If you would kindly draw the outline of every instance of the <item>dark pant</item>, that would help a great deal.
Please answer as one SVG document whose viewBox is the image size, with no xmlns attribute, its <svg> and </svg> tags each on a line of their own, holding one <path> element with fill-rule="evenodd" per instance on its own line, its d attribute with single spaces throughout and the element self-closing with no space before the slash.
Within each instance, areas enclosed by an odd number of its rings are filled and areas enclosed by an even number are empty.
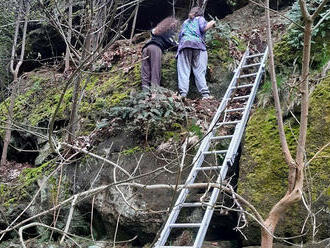
<svg viewBox="0 0 330 248">
<path fill-rule="evenodd" d="M 143 49 L 142 54 L 142 59 L 143 57 L 142 64 L 141 72 L 142 82 L 142 89 L 147 89 L 151 86 L 160 86 L 161 74 L 161 65 L 162 51 L 157 45 L 151 44 L 149 45 Z"/>
</svg>

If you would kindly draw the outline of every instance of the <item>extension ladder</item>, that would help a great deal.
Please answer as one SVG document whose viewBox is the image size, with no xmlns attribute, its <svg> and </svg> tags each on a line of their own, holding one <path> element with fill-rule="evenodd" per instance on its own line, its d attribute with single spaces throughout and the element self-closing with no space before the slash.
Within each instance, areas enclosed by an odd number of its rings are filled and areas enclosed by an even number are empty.
<svg viewBox="0 0 330 248">
<path fill-rule="evenodd" d="M 217 187 L 208 190 L 203 196 L 207 195 L 207 200 L 199 201 L 188 199 L 194 194 L 192 190 L 196 177 L 212 178 L 216 179 L 215 183 L 222 184 L 225 182 L 228 169 L 233 165 L 243 134 L 256 93 L 264 71 L 266 58 L 268 53 L 268 46 L 263 53 L 250 54 L 249 49 L 246 50 L 237 68 L 219 107 L 201 144 L 193 160 L 191 171 L 173 207 L 158 239 L 154 246 L 155 248 L 170 247 L 186 247 L 197 248 L 201 247 L 214 211 L 221 189 Z M 188 208 L 200 208 L 203 213 L 200 221 L 188 222 L 185 217 L 184 223 L 178 220 L 179 213 Z M 177 229 L 181 231 L 188 230 L 193 234 L 189 245 L 183 244 L 172 244 L 173 241 L 169 238 L 170 234 L 175 234 Z M 207 162 L 207 156 L 212 155 L 214 160 L 220 158 L 217 165 Z M 211 172 L 217 176 L 209 177 L 204 173 Z M 227 149 L 219 149 L 219 147 L 227 144 Z M 201 172 L 201 176 L 197 175 Z"/>
</svg>

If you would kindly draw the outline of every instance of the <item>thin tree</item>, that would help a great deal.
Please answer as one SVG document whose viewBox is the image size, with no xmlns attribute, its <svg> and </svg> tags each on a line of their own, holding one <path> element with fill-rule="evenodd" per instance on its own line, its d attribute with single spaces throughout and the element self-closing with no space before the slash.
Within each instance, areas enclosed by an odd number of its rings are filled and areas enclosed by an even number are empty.
<svg viewBox="0 0 330 248">
<path fill-rule="evenodd" d="M 281 108 L 277 86 L 276 82 L 276 78 L 271 30 L 269 8 L 269 0 L 266 0 L 265 8 L 266 12 L 267 38 L 269 49 L 269 70 L 271 78 L 273 94 L 275 104 L 280 141 L 285 160 L 289 168 L 288 181 L 288 188 L 286 194 L 280 201 L 275 204 L 269 213 L 267 218 L 264 222 L 264 227 L 262 230 L 262 239 L 261 248 L 272 248 L 274 233 L 279 220 L 290 207 L 296 202 L 301 200 L 303 191 L 304 175 L 304 171 L 305 163 L 304 158 L 306 142 L 308 115 L 309 77 L 310 63 L 311 43 L 313 24 L 315 19 L 326 4 L 328 0 L 323 0 L 314 13 L 311 15 L 308 11 L 305 0 L 299 0 L 300 8 L 303 15 L 304 29 L 304 40 L 302 66 L 300 81 L 301 82 L 300 91 L 302 95 L 301 100 L 301 105 L 300 126 L 299 135 L 295 159 L 294 160 L 289 149 L 285 135 Z"/>
<path fill-rule="evenodd" d="M 57 30 L 66 44 L 70 49 L 71 58 L 74 68 L 67 78 L 59 101 L 49 123 L 49 131 L 48 135 L 51 151 L 56 152 L 52 136 L 54 128 L 55 119 L 63 100 L 64 94 L 73 83 L 73 97 L 68 130 L 68 136 L 67 140 L 71 143 L 75 139 L 76 133 L 79 127 L 79 103 L 83 97 L 83 92 L 89 80 L 85 80 L 85 85 L 80 85 L 83 77 L 86 70 L 93 70 L 93 62 L 117 40 L 123 33 L 127 29 L 129 21 L 133 18 L 135 12 L 131 9 L 136 6 L 137 1 L 129 1 L 113 0 L 109 1 L 103 0 L 90 0 L 86 1 L 84 6 L 78 5 L 82 2 L 78 2 L 76 6 L 74 0 L 72 8 L 76 11 L 72 14 L 79 20 L 72 27 L 72 38 L 75 42 L 70 44 L 67 39 L 67 34 L 64 28 L 68 26 L 63 9 L 58 0 L 53 2 L 45 3 L 39 0 L 40 5 L 47 18 L 55 29 Z"/>
<path fill-rule="evenodd" d="M 19 82 L 18 78 L 19 70 L 23 62 L 25 50 L 26 38 L 27 28 L 29 17 L 30 8 L 30 4 L 29 0 L 20 0 L 18 3 L 15 30 L 12 48 L 11 54 L 10 65 L 10 70 L 13 76 L 13 80 L 11 84 L 11 91 L 10 104 L 8 110 L 8 112 L 5 136 L 0 165 L 5 165 L 7 162 L 7 158 L 8 148 L 10 141 L 11 137 L 11 133 L 13 113 L 15 102 L 17 90 Z M 21 18 L 24 18 L 22 39 L 21 40 L 21 45 L 20 56 L 15 66 L 15 61 L 17 49 L 19 41 L 19 31 L 21 24 Z"/>
<path fill-rule="evenodd" d="M 70 68 L 70 59 L 71 55 L 70 52 L 70 48 L 72 33 L 72 0 L 67 0 L 68 8 L 68 23 L 67 40 L 66 50 L 65 59 L 65 67 L 64 71 L 67 72 Z"/>
</svg>

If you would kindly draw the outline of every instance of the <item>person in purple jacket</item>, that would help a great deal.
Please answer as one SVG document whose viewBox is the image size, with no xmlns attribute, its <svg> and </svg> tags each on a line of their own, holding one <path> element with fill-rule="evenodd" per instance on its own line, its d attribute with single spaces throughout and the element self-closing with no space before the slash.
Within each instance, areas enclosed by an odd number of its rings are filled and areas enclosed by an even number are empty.
<svg viewBox="0 0 330 248">
<path fill-rule="evenodd" d="M 142 66 L 141 70 L 142 86 L 142 90 L 147 91 L 151 87 L 155 87 L 160 86 L 161 76 L 161 64 L 162 54 L 168 49 L 173 48 L 177 48 L 177 44 L 174 40 L 175 32 L 177 29 L 179 22 L 178 20 L 172 17 L 167 17 L 162 21 L 151 31 L 152 38 L 146 43 L 142 49 Z"/>
<path fill-rule="evenodd" d="M 207 62 L 208 56 L 206 51 L 205 36 L 206 31 L 215 25 L 215 21 L 207 22 L 203 16 L 203 12 L 201 8 L 195 7 L 190 10 L 189 17 L 182 25 L 179 37 L 179 43 L 177 53 L 178 88 L 179 90 L 179 94 L 183 97 L 187 96 L 189 89 L 189 81 L 191 70 L 193 71 L 197 88 L 201 94 L 203 99 L 210 98 L 210 93 L 206 81 L 205 74 L 206 76 Z"/>
</svg>

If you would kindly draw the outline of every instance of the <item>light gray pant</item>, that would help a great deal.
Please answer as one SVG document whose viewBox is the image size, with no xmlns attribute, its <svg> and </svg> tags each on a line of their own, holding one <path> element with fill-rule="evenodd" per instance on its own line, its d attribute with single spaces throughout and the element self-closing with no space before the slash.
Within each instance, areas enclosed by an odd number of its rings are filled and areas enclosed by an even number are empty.
<svg viewBox="0 0 330 248">
<path fill-rule="evenodd" d="M 142 56 L 143 60 L 142 61 L 141 75 L 142 81 L 142 89 L 147 89 L 151 86 L 160 86 L 161 76 L 161 65 L 162 51 L 157 45 L 151 44 L 149 45 L 143 49 Z"/>
<path fill-rule="evenodd" d="M 207 62 L 208 58 L 207 51 L 198 50 L 198 49 L 185 48 L 179 53 L 177 62 L 178 78 L 178 84 L 179 92 L 181 96 L 187 96 L 189 89 L 189 81 L 191 70 L 192 68 L 194 75 L 195 79 L 195 83 L 198 90 L 204 97 L 210 95 L 208 87 L 206 83 L 205 74 L 206 76 Z"/>
</svg>

